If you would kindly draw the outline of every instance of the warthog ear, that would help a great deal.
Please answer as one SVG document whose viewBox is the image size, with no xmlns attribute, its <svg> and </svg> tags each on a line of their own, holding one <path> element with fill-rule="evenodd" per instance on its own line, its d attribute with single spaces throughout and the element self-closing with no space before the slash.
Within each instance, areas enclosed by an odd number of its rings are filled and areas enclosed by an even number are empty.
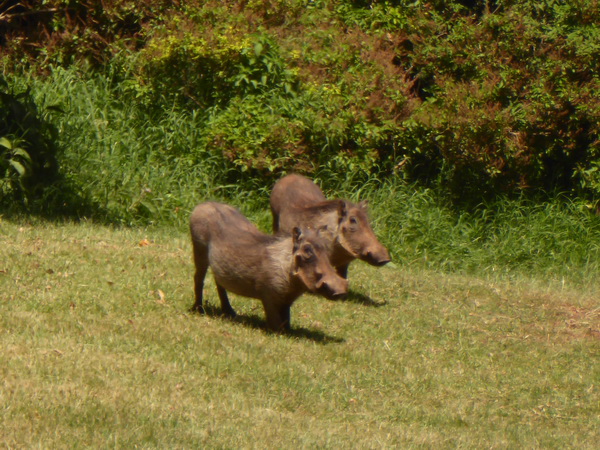
<svg viewBox="0 0 600 450">
<path fill-rule="evenodd" d="M 368 200 L 363 200 L 358 203 L 358 205 L 359 207 L 366 210 L 368 209 Z"/>
<path fill-rule="evenodd" d="M 303 236 L 302 235 L 303 233 L 300 227 L 294 227 L 292 231 L 293 242 L 295 243 L 301 240 Z"/>
<path fill-rule="evenodd" d="M 300 255 L 295 255 L 293 261 L 292 270 L 292 274 L 296 277 L 299 273 L 300 262 L 301 258 Z"/>
<path fill-rule="evenodd" d="M 303 238 L 303 233 L 300 227 L 294 227 L 292 230 L 292 234 L 293 252 L 297 251 L 299 247 L 299 243 Z"/>
<path fill-rule="evenodd" d="M 346 201 L 342 200 L 339 200 L 338 205 L 339 224 L 340 223 L 341 223 L 346 216 L 347 216 L 348 212 Z"/>
</svg>

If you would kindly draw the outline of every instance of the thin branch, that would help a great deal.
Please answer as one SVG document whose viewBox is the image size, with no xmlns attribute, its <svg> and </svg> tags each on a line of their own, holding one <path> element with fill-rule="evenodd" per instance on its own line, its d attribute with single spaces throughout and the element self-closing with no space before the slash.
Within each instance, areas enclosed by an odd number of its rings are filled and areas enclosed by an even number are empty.
<svg viewBox="0 0 600 450">
<path fill-rule="evenodd" d="M 22 17 L 39 15 L 44 14 L 53 14 L 60 11 L 67 11 L 65 10 L 61 10 L 57 8 L 51 8 L 42 10 L 32 11 L 28 11 L 10 14 L 8 12 L 18 6 L 22 5 L 18 4 L 7 9 L 4 13 L 0 14 L 0 22 L 10 23 L 13 19 Z"/>
</svg>

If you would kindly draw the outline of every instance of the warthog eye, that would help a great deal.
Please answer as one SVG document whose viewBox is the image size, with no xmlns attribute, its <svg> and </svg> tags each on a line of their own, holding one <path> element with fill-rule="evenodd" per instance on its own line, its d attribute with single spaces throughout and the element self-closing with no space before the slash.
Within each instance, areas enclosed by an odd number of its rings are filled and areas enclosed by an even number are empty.
<svg viewBox="0 0 600 450">
<path fill-rule="evenodd" d="M 306 260 L 312 260 L 315 256 L 312 246 L 308 246 L 304 246 L 303 249 L 304 256 Z"/>
<path fill-rule="evenodd" d="M 357 217 L 351 216 L 349 219 L 350 224 L 354 226 L 356 226 L 358 224 L 358 220 L 355 218 Z"/>
</svg>

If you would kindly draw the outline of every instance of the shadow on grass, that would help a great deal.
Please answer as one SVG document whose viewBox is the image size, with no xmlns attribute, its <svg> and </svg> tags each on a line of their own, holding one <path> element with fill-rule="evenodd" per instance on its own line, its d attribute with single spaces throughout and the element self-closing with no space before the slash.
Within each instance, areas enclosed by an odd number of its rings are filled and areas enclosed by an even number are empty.
<svg viewBox="0 0 600 450">
<path fill-rule="evenodd" d="M 221 308 L 209 304 L 204 306 L 205 314 L 210 317 L 220 318 L 223 320 L 229 320 L 243 325 L 249 328 L 260 330 L 268 334 L 277 334 L 267 328 L 266 321 L 263 316 L 256 314 L 237 314 L 235 318 L 230 318 L 222 313 Z M 340 343 L 345 342 L 345 339 L 330 335 L 319 330 L 305 328 L 303 327 L 296 327 L 292 325 L 291 330 L 282 333 L 283 336 L 288 336 L 294 338 L 307 339 L 322 344 Z M 198 313 L 190 311 L 190 314 L 198 314 Z"/>
<path fill-rule="evenodd" d="M 387 300 L 381 301 L 375 301 L 370 297 L 360 292 L 350 290 L 346 297 L 335 301 L 354 303 L 366 306 L 375 307 L 381 307 L 387 305 Z"/>
<path fill-rule="evenodd" d="M 84 220 L 90 221 L 102 225 L 117 224 L 121 222 L 120 218 L 96 202 L 90 199 L 76 186 L 64 179 L 61 174 L 57 174 L 52 183 L 32 191 L 27 201 L 14 195 L 0 200 L 0 214 L 7 219 L 16 221 L 34 218 L 56 223 Z"/>
</svg>

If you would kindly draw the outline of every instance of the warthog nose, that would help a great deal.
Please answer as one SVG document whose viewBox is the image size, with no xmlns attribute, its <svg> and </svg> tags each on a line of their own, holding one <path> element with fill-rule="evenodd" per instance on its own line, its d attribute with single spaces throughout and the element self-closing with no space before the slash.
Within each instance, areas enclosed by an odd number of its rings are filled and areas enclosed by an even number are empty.
<svg viewBox="0 0 600 450">
<path fill-rule="evenodd" d="M 337 299 L 342 298 L 346 296 L 348 291 L 348 281 L 340 277 L 340 281 L 336 279 L 322 282 L 318 288 L 327 298 L 333 299 Z"/>
<path fill-rule="evenodd" d="M 348 292 L 348 281 L 345 279 L 341 278 L 340 281 L 336 282 L 334 287 L 332 287 L 332 294 L 334 298 L 338 298 L 345 297 Z"/>
<path fill-rule="evenodd" d="M 344 292 L 337 292 L 332 294 L 331 297 L 334 300 L 342 299 L 346 297 L 347 295 L 347 291 L 342 291 Z"/>
<path fill-rule="evenodd" d="M 377 266 L 381 266 L 386 264 L 391 261 L 391 259 L 387 251 L 385 250 L 377 252 L 371 250 L 366 252 L 366 260 L 370 263 Z"/>
</svg>

